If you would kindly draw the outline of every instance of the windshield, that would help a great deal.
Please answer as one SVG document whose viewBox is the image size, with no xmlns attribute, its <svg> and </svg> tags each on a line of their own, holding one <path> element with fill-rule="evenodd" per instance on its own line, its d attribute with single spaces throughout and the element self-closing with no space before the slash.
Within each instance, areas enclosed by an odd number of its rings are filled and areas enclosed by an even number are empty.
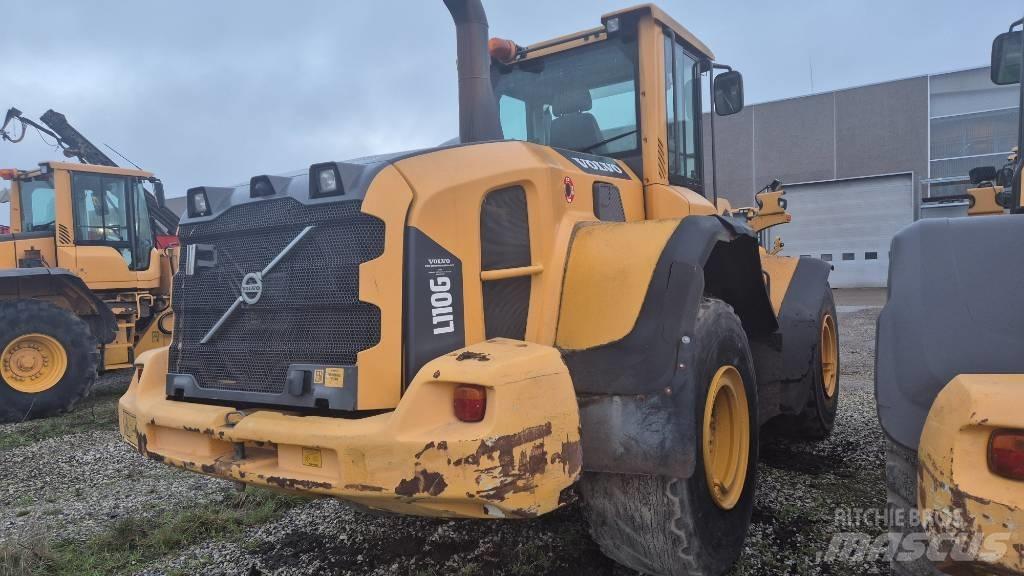
<svg viewBox="0 0 1024 576">
<path fill-rule="evenodd" d="M 23 232 L 44 231 L 51 231 L 55 229 L 55 194 L 53 186 L 49 178 L 42 177 L 37 179 L 19 182 L 20 194 L 21 228 Z"/>
<path fill-rule="evenodd" d="M 620 156 L 637 150 L 639 141 L 636 88 L 637 51 L 635 40 L 625 40 L 621 36 L 508 66 L 495 65 L 492 70 L 499 107 L 501 123 L 505 138 L 521 140 L 562 148 L 608 156 Z"/>
</svg>

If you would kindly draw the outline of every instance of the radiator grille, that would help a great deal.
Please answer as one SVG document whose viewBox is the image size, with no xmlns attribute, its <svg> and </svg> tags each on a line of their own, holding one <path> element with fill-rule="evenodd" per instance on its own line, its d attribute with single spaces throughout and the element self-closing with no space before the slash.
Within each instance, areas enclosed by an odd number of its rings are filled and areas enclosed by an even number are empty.
<svg viewBox="0 0 1024 576">
<path fill-rule="evenodd" d="M 375 306 L 358 300 L 359 265 L 381 255 L 384 247 L 384 222 L 360 211 L 361 199 L 308 206 L 290 198 L 251 202 L 231 208 L 214 221 L 184 225 L 178 230 L 182 245 L 196 244 L 215 253 L 215 266 L 197 266 L 192 277 L 182 273 L 175 275 L 173 300 L 176 322 L 169 360 L 171 372 L 192 375 L 200 388 L 280 394 L 284 387 L 288 366 L 293 363 L 355 365 L 357 353 L 373 346 L 380 341 L 380 310 Z M 264 269 L 306 226 L 316 226 L 264 279 L 262 293 L 257 304 L 240 306 L 206 345 L 199 342 L 239 295 L 243 275 Z"/>
</svg>

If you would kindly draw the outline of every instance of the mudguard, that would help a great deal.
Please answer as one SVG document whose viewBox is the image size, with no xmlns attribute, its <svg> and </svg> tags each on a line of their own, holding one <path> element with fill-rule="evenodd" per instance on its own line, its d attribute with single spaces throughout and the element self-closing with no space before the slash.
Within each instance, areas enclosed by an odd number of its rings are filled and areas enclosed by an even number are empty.
<svg viewBox="0 0 1024 576">
<path fill-rule="evenodd" d="M 669 238 L 657 262 L 633 329 L 619 340 L 583 350 L 561 350 L 579 398 L 584 470 L 689 477 L 696 467 L 696 425 L 692 416 L 697 387 L 690 370 L 678 368 L 692 363 L 692 347 L 681 346 L 681 339 L 693 330 L 702 295 L 707 294 L 722 299 L 733 307 L 751 336 L 772 334 L 779 328 L 761 274 L 756 236 L 746 225 L 716 216 L 691 216 L 682 220 Z"/>
<path fill-rule="evenodd" d="M 800 258 L 784 295 L 778 317 L 779 329 L 777 337 L 756 339 L 751 339 L 751 349 L 756 368 L 761 406 L 761 423 L 779 414 L 796 414 L 806 405 L 810 391 L 806 386 L 792 385 L 800 382 L 814 366 L 814 356 L 820 338 L 819 315 L 826 296 L 829 292 L 828 278 L 832 268 L 830 264 L 817 258 Z"/>
<path fill-rule="evenodd" d="M 18 268 L 0 270 L 0 299 L 35 298 L 50 296 L 60 296 L 67 300 L 73 311 L 83 317 L 89 323 L 94 335 L 101 344 L 107 344 L 115 339 L 118 330 L 116 319 L 109 307 L 88 288 L 82 279 L 69 270 L 58 268 Z"/>
<path fill-rule="evenodd" d="M 967 218 L 920 220 L 894 236 L 890 265 L 888 300 L 878 319 L 875 380 L 879 419 L 885 431 L 902 446 L 917 450 L 928 413 L 940 391 L 959 374 L 1024 374 L 1024 252 L 1024 217 L 1008 215 Z"/>
</svg>

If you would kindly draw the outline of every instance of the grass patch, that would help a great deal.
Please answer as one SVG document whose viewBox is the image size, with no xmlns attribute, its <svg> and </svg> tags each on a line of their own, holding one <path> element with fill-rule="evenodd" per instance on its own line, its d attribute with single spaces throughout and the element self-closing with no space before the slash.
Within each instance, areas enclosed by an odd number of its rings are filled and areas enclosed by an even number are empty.
<svg viewBox="0 0 1024 576">
<path fill-rule="evenodd" d="M 201 504 L 189 509 L 167 511 L 152 518 L 130 517 L 122 519 L 105 531 L 85 540 L 49 541 L 36 535 L 0 545 L 0 575 L 8 576 L 53 575 L 103 575 L 138 569 L 142 565 L 199 542 L 210 540 L 233 540 L 239 538 L 245 529 L 272 521 L 288 510 L 305 501 L 304 497 L 280 494 L 269 490 L 251 488 L 244 492 L 227 495 L 221 501 Z"/>
<path fill-rule="evenodd" d="M 37 419 L 5 426 L 9 429 L 0 434 L 0 451 L 6 450 L 51 438 L 67 435 L 98 430 L 117 430 L 117 404 L 120 397 L 126 391 L 128 384 L 127 379 L 122 386 L 111 386 L 96 390 L 70 413 L 54 417 Z"/>
</svg>

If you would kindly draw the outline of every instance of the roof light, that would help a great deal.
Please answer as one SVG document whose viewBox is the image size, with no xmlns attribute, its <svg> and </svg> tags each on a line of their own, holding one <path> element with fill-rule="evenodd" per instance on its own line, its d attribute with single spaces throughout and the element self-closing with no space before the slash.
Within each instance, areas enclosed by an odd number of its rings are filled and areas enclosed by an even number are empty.
<svg viewBox="0 0 1024 576">
<path fill-rule="evenodd" d="M 614 17 L 607 20 L 606 25 L 606 29 L 608 33 L 615 33 L 619 31 L 620 27 L 620 21 L 618 17 Z"/>
<path fill-rule="evenodd" d="M 211 212 L 210 207 L 209 199 L 204 187 L 188 189 L 187 194 L 187 209 L 189 217 L 198 217 L 209 216 Z"/>
<path fill-rule="evenodd" d="M 510 63 L 515 60 L 516 55 L 522 49 L 517 45 L 513 41 L 499 38 L 491 38 L 488 42 L 488 50 L 491 57 L 500 62 L 506 64 Z"/>
<path fill-rule="evenodd" d="M 344 187 L 340 177 L 340 173 L 336 163 L 325 163 L 321 164 L 316 164 L 310 167 L 309 175 L 310 181 L 310 197 L 317 198 L 340 195 L 344 195 Z"/>
<path fill-rule="evenodd" d="M 16 177 L 17 173 L 17 169 L 0 169 L 0 178 L 7 180 L 12 180 Z"/>
</svg>

